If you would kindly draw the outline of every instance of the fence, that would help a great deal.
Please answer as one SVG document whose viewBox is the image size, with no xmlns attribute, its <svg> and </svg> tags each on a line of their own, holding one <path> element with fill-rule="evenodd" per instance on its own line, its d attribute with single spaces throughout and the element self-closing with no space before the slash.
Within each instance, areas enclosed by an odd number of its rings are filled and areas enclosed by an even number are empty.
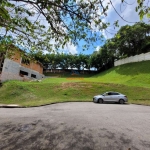
<svg viewBox="0 0 150 150">
<path fill-rule="evenodd" d="M 53 70 L 49 69 L 45 69 L 44 72 L 45 73 L 66 73 L 79 72 L 81 74 L 87 74 L 94 73 L 97 71 L 91 70 L 84 70 L 70 69 L 51 69 Z"/>
<path fill-rule="evenodd" d="M 114 62 L 114 66 L 118 66 L 124 64 L 135 62 L 146 61 L 146 60 L 150 60 L 150 52 L 146 53 L 144 53 L 137 55 L 129 57 L 124 59 L 118 60 Z"/>
</svg>

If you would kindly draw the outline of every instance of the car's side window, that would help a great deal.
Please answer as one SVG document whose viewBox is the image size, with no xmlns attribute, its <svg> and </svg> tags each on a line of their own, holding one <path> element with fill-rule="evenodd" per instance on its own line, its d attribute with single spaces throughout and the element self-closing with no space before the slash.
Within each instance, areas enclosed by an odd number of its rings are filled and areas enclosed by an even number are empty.
<svg viewBox="0 0 150 150">
<path fill-rule="evenodd" d="M 113 92 L 112 95 L 119 95 L 119 93 L 117 93 Z"/>
</svg>

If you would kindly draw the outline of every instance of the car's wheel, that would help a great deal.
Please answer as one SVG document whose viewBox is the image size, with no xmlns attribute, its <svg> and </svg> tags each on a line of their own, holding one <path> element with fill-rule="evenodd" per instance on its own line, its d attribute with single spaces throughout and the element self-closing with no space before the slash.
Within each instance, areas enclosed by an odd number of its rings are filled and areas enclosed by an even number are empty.
<svg viewBox="0 0 150 150">
<path fill-rule="evenodd" d="M 120 99 L 119 102 L 120 104 L 124 104 L 124 100 L 122 99 Z"/>
<path fill-rule="evenodd" d="M 103 103 L 103 99 L 99 98 L 101 99 L 98 99 L 98 103 Z"/>
</svg>

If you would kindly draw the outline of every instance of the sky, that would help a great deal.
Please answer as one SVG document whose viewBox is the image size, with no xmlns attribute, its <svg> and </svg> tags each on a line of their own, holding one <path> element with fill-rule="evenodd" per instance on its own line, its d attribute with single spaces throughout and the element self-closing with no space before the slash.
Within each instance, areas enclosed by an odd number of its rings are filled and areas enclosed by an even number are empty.
<svg viewBox="0 0 150 150">
<path fill-rule="evenodd" d="M 117 11 L 120 15 L 120 16 L 117 14 L 112 6 L 109 6 L 108 12 L 107 13 L 107 17 L 104 18 L 103 21 L 112 23 L 111 24 L 110 27 L 106 30 L 108 31 L 103 31 L 102 33 L 104 36 L 105 40 L 106 40 L 113 37 L 116 34 L 120 27 L 128 24 L 129 25 L 133 25 L 135 23 L 140 21 L 140 19 L 137 12 L 136 13 L 135 8 L 137 4 L 136 0 L 125 0 L 131 5 L 124 4 L 120 5 L 120 1 L 122 0 L 113 0 L 113 5 Z M 67 44 L 69 45 L 66 47 L 66 51 L 68 51 L 73 54 L 77 54 L 81 53 L 86 54 L 91 54 L 95 51 L 99 50 L 99 48 L 106 42 L 100 41 L 94 43 L 93 42 L 94 46 L 91 46 L 88 50 L 84 51 L 83 51 L 81 46 L 78 46 L 78 47 L 72 44 L 72 45 Z M 118 28 L 114 28 L 113 23 L 117 20 L 119 20 L 119 26 Z M 106 3 L 109 1 L 107 0 L 103 1 Z M 84 44 L 81 41 L 80 45 Z M 121 18 L 122 16 L 124 19 L 123 21 Z M 128 23 L 131 22 L 133 23 Z"/>
</svg>

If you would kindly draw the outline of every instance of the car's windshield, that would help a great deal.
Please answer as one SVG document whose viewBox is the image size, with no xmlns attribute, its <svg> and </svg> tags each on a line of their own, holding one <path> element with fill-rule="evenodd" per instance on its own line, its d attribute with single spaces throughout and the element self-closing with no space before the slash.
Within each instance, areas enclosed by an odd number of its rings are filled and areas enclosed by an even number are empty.
<svg viewBox="0 0 150 150">
<path fill-rule="evenodd" d="M 105 93 L 99 94 L 102 95 L 106 95 L 106 91 Z"/>
</svg>

